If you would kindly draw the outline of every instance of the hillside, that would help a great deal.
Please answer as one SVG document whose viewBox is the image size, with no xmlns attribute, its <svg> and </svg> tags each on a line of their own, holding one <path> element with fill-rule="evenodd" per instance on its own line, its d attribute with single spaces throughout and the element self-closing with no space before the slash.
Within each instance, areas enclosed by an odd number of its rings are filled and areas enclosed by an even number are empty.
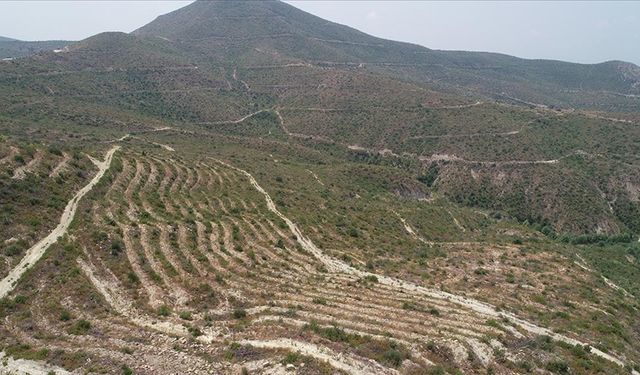
<svg viewBox="0 0 640 375">
<path fill-rule="evenodd" d="M 17 58 L 28 56 L 44 51 L 48 51 L 59 50 L 73 42 L 70 41 L 61 41 L 57 40 L 51 41 L 22 41 L 4 37 L 0 37 L 0 59 Z"/>
<path fill-rule="evenodd" d="M 614 107 L 620 110 L 639 110 L 638 97 L 621 93 L 636 92 L 640 70 L 632 64 L 617 62 L 590 65 L 538 60 L 525 60 L 499 54 L 435 51 L 417 46 L 375 38 L 348 27 L 328 22 L 280 2 L 241 3 L 215 2 L 197 2 L 160 18 L 132 33 L 153 40 L 159 39 L 200 63 L 203 56 L 227 71 L 234 70 L 252 90 L 277 98 L 291 132 L 317 136 L 378 153 L 384 149 L 422 161 L 426 169 L 447 171 L 447 178 L 439 179 L 435 185 L 441 193 L 461 202 L 504 211 L 554 232 L 576 234 L 638 232 L 640 227 L 635 217 L 640 210 L 633 191 L 638 184 L 637 173 L 627 166 L 612 161 L 582 162 L 540 168 L 538 162 L 555 160 L 568 156 L 579 159 L 595 155 L 621 155 L 622 159 L 635 160 L 637 128 L 624 126 L 612 116 L 576 113 L 572 108 L 556 111 L 543 106 Z M 519 105 L 515 109 L 493 104 L 438 110 L 439 106 L 449 107 L 461 104 L 498 99 L 501 104 Z M 395 89 L 398 81 L 372 76 L 381 72 L 388 76 L 410 81 Z M 474 180 L 473 190 L 462 180 L 473 174 L 484 178 Z M 434 155 L 454 155 L 454 160 L 432 160 Z M 304 108 L 337 109 L 341 111 L 307 112 Z M 620 133 L 605 133 L 600 128 L 623 128 Z M 609 178 L 593 179 L 596 170 L 599 175 L 606 173 Z M 497 176 L 513 176 L 504 182 L 497 180 Z M 511 161 L 522 161 L 514 172 Z M 416 90 L 428 89 L 423 96 L 415 95 Z M 555 177 L 568 176 L 561 184 Z M 534 180 L 536 189 L 526 189 Z"/>
<path fill-rule="evenodd" d="M 61 52 L 46 51 L 24 58 L 0 62 L 0 336 L 0 373 L 248 374 L 515 374 L 637 374 L 640 369 L 640 242 L 640 111 L 633 96 L 609 96 L 600 90 L 631 94 L 636 67 L 621 62 L 589 65 L 523 60 L 496 54 L 438 51 L 381 39 L 318 18 L 279 2 L 199 2 L 164 16 L 130 34 L 108 32 L 71 44 Z"/>
<path fill-rule="evenodd" d="M 328 143 L 368 162 L 391 163 L 402 162 L 416 175 L 437 170 L 443 172 L 443 177 L 434 181 L 433 188 L 457 202 L 503 212 L 553 233 L 575 235 L 637 233 L 640 229 L 636 214 L 640 209 L 635 190 L 640 181 L 633 167 L 638 155 L 637 132 L 633 116 L 570 110 L 559 111 L 494 103 L 480 97 L 472 99 L 368 71 L 339 67 L 318 67 L 299 61 L 273 65 L 261 60 L 260 65 L 242 65 L 243 58 L 235 65 L 202 57 L 181 44 L 157 38 L 144 38 L 118 33 L 104 33 L 70 46 L 68 53 L 48 53 L 30 61 L 13 62 L 0 67 L 7 79 L 5 101 L 39 101 L 41 96 L 57 98 L 58 110 L 76 102 L 138 112 L 216 129 L 215 123 L 261 110 L 277 108 L 288 132 L 318 138 L 311 147 L 326 148 Z M 55 64 L 54 72 L 46 64 Z M 534 180 L 536 189 L 528 189 Z M 79 109 L 69 108 L 71 114 Z"/>
<path fill-rule="evenodd" d="M 214 56 L 219 45 L 225 52 L 224 56 L 215 56 L 222 59 L 227 58 L 241 61 L 244 54 L 255 63 L 254 51 L 261 50 L 269 56 L 259 56 L 266 62 L 273 63 L 302 60 L 313 65 L 348 66 L 383 72 L 400 78 L 422 83 L 437 82 L 444 89 L 459 92 L 470 92 L 509 102 L 528 102 L 550 106 L 629 110 L 637 109 L 638 99 L 624 95 L 640 95 L 640 67 L 629 63 L 613 61 L 600 64 L 577 64 L 558 61 L 521 59 L 501 54 L 457 51 L 437 51 L 415 45 L 380 39 L 339 24 L 331 23 L 278 1 L 232 3 L 224 1 L 200 1 L 166 15 L 135 31 L 135 35 L 160 37 L 176 41 L 186 50 Z M 594 103 L 593 98 L 600 95 L 599 103 Z"/>
</svg>

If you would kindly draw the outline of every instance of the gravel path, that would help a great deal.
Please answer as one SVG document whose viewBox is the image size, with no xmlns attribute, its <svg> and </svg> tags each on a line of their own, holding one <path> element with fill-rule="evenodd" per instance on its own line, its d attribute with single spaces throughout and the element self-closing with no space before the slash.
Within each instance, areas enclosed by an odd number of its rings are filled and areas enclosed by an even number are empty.
<svg viewBox="0 0 640 375">
<path fill-rule="evenodd" d="M 29 269 L 35 265 L 38 260 L 42 257 L 47 249 L 66 233 L 75 216 L 79 201 L 83 197 L 98 183 L 110 166 L 113 155 L 120 148 L 116 146 L 109 150 L 104 161 L 98 161 L 92 158 L 92 160 L 99 169 L 93 179 L 85 186 L 69 201 L 64 210 L 60 219 L 58 226 L 51 231 L 48 235 L 33 246 L 27 250 L 26 254 L 17 266 L 12 269 L 6 277 L 0 281 L 0 298 L 7 296 L 15 287 L 21 276 Z"/>
<path fill-rule="evenodd" d="M 25 374 L 34 375 L 46 375 L 51 374 L 62 375 L 73 374 L 63 369 L 38 361 L 19 359 L 14 359 L 10 357 L 5 357 L 5 352 L 0 352 L 0 374 L 4 374 L 21 375 Z"/>
</svg>

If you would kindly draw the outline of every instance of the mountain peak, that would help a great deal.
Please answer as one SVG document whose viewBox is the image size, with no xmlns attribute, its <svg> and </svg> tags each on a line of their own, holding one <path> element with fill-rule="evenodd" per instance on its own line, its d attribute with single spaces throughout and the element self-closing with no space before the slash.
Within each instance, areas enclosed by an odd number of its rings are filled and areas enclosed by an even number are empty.
<svg viewBox="0 0 640 375">
<path fill-rule="evenodd" d="M 208 39 L 243 39 L 273 37 L 302 36 L 319 38 L 358 41 L 377 39 L 354 29 L 325 20 L 277 0 L 257 1 L 206 1 L 200 0 L 173 12 L 160 16 L 150 23 L 134 31 L 133 35 L 144 36 L 153 36 L 182 41 Z"/>
</svg>

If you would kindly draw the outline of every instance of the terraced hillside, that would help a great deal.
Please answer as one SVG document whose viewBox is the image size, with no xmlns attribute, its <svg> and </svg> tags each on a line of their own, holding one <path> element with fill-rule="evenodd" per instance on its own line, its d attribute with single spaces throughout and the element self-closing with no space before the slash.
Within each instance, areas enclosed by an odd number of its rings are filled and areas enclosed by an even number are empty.
<svg viewBox="0 0 640 375">
<path fill-rule="evenodd" d="M 15 143 L 4 138 L 0 144 L 2 155 L 0 162 L 2 173 L 0 177 L 0 191 L 3 215 L 0 227 L 3 249 L 1 256 L 3 261 L 0 265 L 0 276 L 4 278 L 10 268 L 14 267 L 24 255 L 25 250 L 42 238 L 54 227 L 54 223 L 67 202 L 73 195 L 72 191 L 78 190 L 87 180 L 90 161 L 78 149 L 62 148 L 57 145 L 46 146 L 42 144 L 22 142 Z"/>
<path fill-rule="evenodd" d="M 578 108 L 553 109 L 511 98 L 497 101 L 482 88 L 459 94 L 459 87 L 424 82 L 396 65 L 371 66 L 366 59 L 401 58 L 407 46 L 381 40 L 311 17 L 281 3 L 199 2 L 130 34 L 102 33 L 65 49 L 0 63 L 0 236 L 0 373 L 248 374 L 459 374 L 511 373 L 636 374 L 640 371 L 640 242 L 638 111 L 631 93 L 615 113 L 595 110 L 612 104 L 606 99 L 585 107 L 582 95 L 572 97 Z M 493 81 L 492 75 L 473 72 L 444 58 L 440 62 L 455 79 Z M 522 91 L 544 96 L 547 91 L 525 84 Z M 566 85 L 540 69 L 550 86 Z M 598 79 L 587 89 L 598 101 Z M 602 72 L 606 85 L 619 85 Z M 354 55 L 365 62 L 348 63 Z"/>
<path fill-rule="evenodd" d="M 507 254 L 520 252 L 524 264 L 535 262 L 537 266 L 500 266 L 498 261 L 469 272 L 471 284 L 496 283 L 499 270 L 533 287 L 519 290 L 516 300 L 500 298 L 501 309 L 464 295 L 471 291 L 489 301 L 487 285 L 468 289 L 444 276 L 440 281 L 448 287 L 432 288 L 404 280 L 411 278 L 411 267 L 404 267 L 400 277 L 388 276 L 384 266 L 359 264 L 358 258 L 374 252 L 376 240 L 361 246 L 362 255 L 352 250 L 351 235 L 325 227 L 318 231 L 295 222 L 250 173 L 235 166 L 229 149 L 202 155 L 183 147 L 199 143 L 191 134 L 169 134 L 176 144 L 167 145 L 159 135 L 123 139 L 103 180 L 80 202 L 77 217 L 69 231 L 22 280 L 11 298 L 3 303 L 3 345 L 8 355 L 43 360 L 69 370 L 114 371 L 119 367 L 133 369 L 137 373 L 178 372 L 186 370 L 196 373 L 247 371 L 270 372 L 290 364 L 304 372 L 323 373 L 336 369 L 349 373 L 419 373 L 438 370 L 478 372 L 488 368 L 499 373 L 560 366 L 618 372 L 631 359 L 622 360 L 621 354 L 637 356 L 631 342 L 606 339 L 608 333 L 586 332 L 593 340 L 617 347 L 595 346 L 580 355 L 577 350 L 591 341 L 559 327 L 555 332 L 526 321 L 527 305 L 539 303 L 537 283 L 546 291 L 568 283 L 593 288 L 609 303 L 629 303 L 631 298 L 600 287 L 596 275 L 546 251 L 529 254 L 522 245 L 464 241 L 430 241 L 401 215 L 410 206 L 398 204 L 391 233 L 409 246 L 423 246 L 427 252 L 441 252 L 464 269 L 492 252 Z M 576 275 L 552 281 L 539 269 L 543 265 L 571 268 Z M 433 275 L 449 273 L 446 266 L 428 254 L 424 258 Z M 472 225 L 445 207 L 435 207 L 434 217 L 442 217 L 441 211 L 449 211 L 454 226 Z M 307 183 L 339 185 L 311 174 L 302 174 Z M 583 313 L 576 309 L 568 323 L 571 328 Z M 357 220 L 348 221 L 361 227 L 359 237 L 370 236 Z M 332 248 L 324 250 L 315 243 L 326 243 L 329 237 Z M 594 314 L 607 319 L 596 307 L 584 319 Z M 545 321 L 544 316 L 533 316 L 533 320 Z M 417 229 L 421 218 L 413 218 Z"/>
</svg>

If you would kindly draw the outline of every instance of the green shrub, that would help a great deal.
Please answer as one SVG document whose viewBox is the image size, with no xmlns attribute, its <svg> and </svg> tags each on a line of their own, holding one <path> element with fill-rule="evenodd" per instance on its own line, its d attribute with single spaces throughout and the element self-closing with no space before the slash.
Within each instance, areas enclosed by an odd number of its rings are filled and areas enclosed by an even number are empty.
<svg viewBox="0 0 640 375">
<path fill-rule="evenodd" d="M 139 283 L 140 281 L 138 276 L 135 272 L 131 271 L 127 273 L 127 278 L 130 283 L 135 284 Z"/>
<path fill-rule="evenodd" d="M 532 372 L 534 367 L 530 362 L 526 361 L 518 361 L 516 364 L 517 367 L 527 373 Z"/>
<path fill-rule="evenodd" d="M 402 305 L 402 308 L 406 310 L 410 310 L 413 311 L 418 310 L 420 309 L 419 305 L 412 301 L 404 301 Z"/>
<path fill-rule="evenodd" d="M 71 315 L 69 311 L 65 310 L 63 310 L 60 312 L 59 319 L 62 321 L 68 321 L 71 319 Z"/>
<path fill-rule="evenodd" d="M 14 298 L 14 302 L 17 304 L 22 304 L 26 302 L 27 301 L 27 297 L 23 295 L 18 295 Z"/>
<path fill-rule="evenodd" d="M 439 169 L 438 165 L 434 164 L 432 164 L 423 175 L 417 177 L 417 180 L 423 183 L 429 187 L 432 187 L 434 183 L 438 176 L 439 170 Z"/>
<path fill-rule="evenodd" d="M 372 283 L 376 283 L 378 282 L 378 278 L 374 275 L 366 275 L 368 276 L 364 277 L 364 280 Z"/>
<path fill-rule="evenodd" d="M 245 318 L 247 314 L 245 310 L 243 309 L 235 309 L 233 312 L 233 317 L 236 319 L 241 319 Z"/>
<path fill-rule="evenodd" d="M 81 319 L 71 328 L 70 333 L 72 334 L 79 335 L 83 335 L 87 334 L 91 327 L 91 325 L 89 321 L 82 319 Z"/>
<path fill-rule="evenodd" d="M 190 334 L 194 337 L 198 337 L 202 335 L 203 334 L 201 330 L 196 327 L 188 326 L 187 329 Z"/>
<path fill-rule="evenodd" d="M 349 235 L 350 236 L 355 238 L 359 237 L 359 233 L 357 229 L 352 227 L 353 228 L 350 228 L 348 233 Z"/>
<path fill-rule="evenodd" d="M 349 335 L 342 329 L 335 326 L 323 329 L 320 331 L 323 337 L 335 342 L 345 342 L 349 340 Z"/>
<path fill-rule="evenodd" d="M 431 351 L 435 351 L 437 348 L 437 347 L 434 341 L 428 341 L 426 345 L 427 350 Z"/>
<path fill-rule="evenodd" d="M 543 350 L 548 351 L 552 351 L 554 347 L 554 343 L 550 336 L 545 335 L 541 335 L 536 337 L 535 342 L 536 347 Z"/>
<path fill-rule="evenodd" d="M 395 349 L 390 349 L 385 352 L 384 351 L 383 357 L 385 362 L 394 367 L 399 367 L 404 359 L 402 353 L 399 351 Z"/>
<path fill-rule="evenodd" d="M 488 274 L 488 271 L 486 269 L 482 268 L 478 268 L 474 270 L 474 274 L 483 276 Z"/>
<path fill-rule="evenodd" d="M 119 255 L 122 251 L 124 247 L 124 246 L 121 240 L 117 239 L 114 239 L 111 244 L 111 255 L 115 256 Z"/>
<path fill-rule="evenodd" d="M 508 273 L 506 276 L 506 282 L 511 283 L 511 284 L 515 283 L 515 277 L 513 273 Z"/>
<path fill-rule="evenodd" d="M 52 145 L 48 147 L 48 152 L 54 155 L 60 156 L 64 156 L 63 155 L 62 151 L 56 146 Z"/>
<path fill-rule="evenodd" d="M 20 247 L 15 244 L 14 244 L 7 246 L 4 250 L 4 254 L 9 257 L 12 257 L 20 254 L 22 250 Z"/>
<path fill-rule="evenodd" d="M 165 316 L 163 317 L 169 316 L 171 312 L 169 307 L 165 305 L 163 305 L 158 308 L 158 315 L 161 316 Z"/>
<path fill-rule="evenodd" d="M 567 363 L 561 360 L 557 360 L 555 361 L 551 361 L 547 363 L 545 367 L 547 370 L 557 374 L 568 374 L 569 372 L 569 367 Z"/>
<path fill-rule="evenodd" d="M 299 361 L 301 356 L 299 355 L 301 354 L 297 353 L 289 352 L 282 361 L 282 364 L 286 365 L 287 364 L 293 364 Z"/>
</svg>

